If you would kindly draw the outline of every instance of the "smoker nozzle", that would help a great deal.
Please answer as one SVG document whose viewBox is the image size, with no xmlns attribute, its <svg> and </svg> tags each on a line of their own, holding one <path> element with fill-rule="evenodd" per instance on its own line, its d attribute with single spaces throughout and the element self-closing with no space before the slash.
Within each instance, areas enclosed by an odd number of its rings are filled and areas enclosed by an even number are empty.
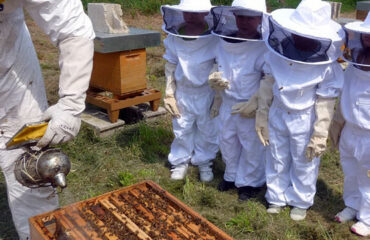
<svg viewBox="0 0 370 240">
<path fill-rule="evenodd" d="M 57 173 L 59 174 L 55 175 L 54 180 L 57 186 L 61 187 L 62 188 L 68 187 L 67 186 L 66 177 L 64 173 Z"/>
</svg>

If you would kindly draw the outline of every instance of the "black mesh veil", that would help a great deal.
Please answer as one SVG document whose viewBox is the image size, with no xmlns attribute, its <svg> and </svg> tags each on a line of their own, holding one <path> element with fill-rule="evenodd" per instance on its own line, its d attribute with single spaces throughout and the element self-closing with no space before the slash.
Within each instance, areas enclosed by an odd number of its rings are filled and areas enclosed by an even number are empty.
<svg viewBox="0 0 370 240">
<path fill-rule="evenodd" d="M 370 65 L 370 33 L 364 33 L 347 29 L 345 27 L 346 34 L 345 49 L 343 53 L 343 57 L 345 60 L 350 62 L 358 66 L 365 66 L 369 67 Z"/>
<path fill-rule="evenodd" d="M 222 37 L 239 40 L 262 40 L 262 29 L 263 13 L 258 11 L 238 7 L 222 6 L 211 8 L 211 13 L 213 17 L 214 24 L 213 33 Z"/>
<path fill-rule="evenodd" d="M 312 38 L 307 36 L 303 36 L 296 33 L 291 32 L 281 26 L 277 23 L 270 17 L 269 20 L 269 29 L 270 33 L 267 42 L 270 47 L 279 54 L 291 60 L 307 63 L 313 63 L 324 62 L 329 60 L 328 51 L 332 44 L 332 40 L 328 39 L 318 38 Z"/>
<path fill-rule="evenodd" d="M 161 9 L 163 17 L 164 24 L 162 29 L 167 33 L 182 37 L 199 37 L 206 36 L 211 34 L 211 30 L 213 27 L 213 20 L 210 12 L 187 12 L 177 9 L 169 7 L 163 6 Z"/>
</svg>

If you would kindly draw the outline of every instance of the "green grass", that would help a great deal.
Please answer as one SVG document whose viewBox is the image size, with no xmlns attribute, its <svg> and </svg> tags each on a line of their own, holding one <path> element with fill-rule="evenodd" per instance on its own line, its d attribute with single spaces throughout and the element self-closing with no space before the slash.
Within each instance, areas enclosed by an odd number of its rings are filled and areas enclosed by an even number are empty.
<svg viewBox="0 0 370 240">
<path fill-rule="evenodd" d="M 121 4 L 124 12 L 128 12 L 131 14 L 135 14 L 137 10 L 145 14 L 150 14 L 159 13 L 160 6 L 166 4 L 176 4 L 180 2 L 177 0 L 81 0 L 86 8 L 88 2 L 105 2 Z M 268 9 L 272 10 L 277 8 L 286 7 L 290 7 L 295 8 L 301 0 L 267 0 Z M 341 0 L 337 2 L 343 2 L 342 9 L 344 11 L 351 11 L 355 9 L 356 1 L 354 0 Z M 212 5 L 231 5 L 232 0 L 212 0 Z"/>
</svg>

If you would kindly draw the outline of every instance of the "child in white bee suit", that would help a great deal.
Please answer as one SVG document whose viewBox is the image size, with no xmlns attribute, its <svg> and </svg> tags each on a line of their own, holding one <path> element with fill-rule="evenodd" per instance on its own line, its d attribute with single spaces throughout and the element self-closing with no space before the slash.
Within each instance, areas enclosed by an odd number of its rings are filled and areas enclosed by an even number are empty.
<svg viewBox="0 0 370 240">
<path fill-rule="evenodd" d="M 232 188 L 238 188 L 239 200 L 247 200 L 257 194 L 265 183 L 265 149 L 259 140 L 255 130 L 255 113 L 249 114 L 249 108 L 256 108 L 256 96 L 263 74 L 264 54 L 268 51 L 262 37 L 263 33 L 262 25 L 266 8 L 266 0 L 234 0 L 231 6 L 222 6 L 213 8 L 212 12 L 215 22 L 213 34 L 219 36 L 219 42 L 216 51 L 217 57 L 218 71 L 212 74 L 209 79 L 209 83 L 212 88 L 222 93 L 222 104 L 220 110 L 220 127 L 219 138 L 223 161 L 226 166 L 223 180 L 218 186 L 218 191 L 226 191 Z M 212 112 L 217 112 L 216 107 L 214 103 Z M 253 97 L 253 101 L 247 102 Z"/>
<path fill-rule="evenodd" d="M 345 72 L 344 86 L 342 92 L 340 106 L 338 106 L 330 133 L 331 139 L 334 146 L 339 144 L 340 156 L 342 166 L 344 174 L 344 186 L 343 197 L 346 208 L 340 212 L 334 217 L 337 221 L 343 223 L 357 218 L 358 222 L 351 226 L 351 230 L 355 233 L 361 236 L 370 236 L 370 151 L 369 147 L 370 143 L 370 14 L 364 22 L 355 22 L 347 24 L 344 27 L 347 34 L 347 38 L 344 59 L 350 63 Z"/>
<path fill-rule="evenodd" d="M 303 0 L 296 9 L 281 9 L 273 11 L 269 20 L 269 35 L 266 42 L 270 52 L 265 55 L 265 72 L 270 74 L 271 85 L 261 85 L 258 97 L 258 109 L 256 115 L 256 131 L 264 145 L 269 145 L 266 155 L 266 182 L 267 186 L 266 199 L 269 204 L 268 213 L 279 213 L 282 207 L 293 206 L 289 216 L 294 220 L 305 220 L 307 209 L 313 205 L 319 168 L 320 156 L 325 151 L 329 127 L 333 116 L 335 103 L 343 84 L 343 72 L 341 67 L 336 61 L 340 55 L 345 35 L 340 25 L 331 20 L 331 9 L 330 4 L 320 0 Z M 268 108 L 272 100 L 272 107 Z"/>
<path fill-rule="evenodd" d="M 183 179 L 186 175 L 189 162 L 199 167 L 200 181 L 208 182 L 213 179 L 212 162 L 218 151 L 217 129 L 216 122 L 210 118 L 210 110 L 214 97 L 214 91 L 208 86 L 208 77 L 214 67 L 215 59 L 215 54 L 214 49 L 216 45 L 217 38 L 211 35 L 211 30 L 213 26 L 213 20 L 210 14 L 210 10 L 212 6 L 209 0 L 181 0 L 180 4 L 171 6 L 166 5 L 161 7 L 164 22 L 163 29 L 169 35 L 164 41 L 164 45 L 166 49 L 164 57 L 167 61 L 165 68 L 165 73 L 167 81 L 166 91 L 166 95 L 164 99 L 165 107 L 173 116 L 173 129 L 175 138 L 172 144 L 168 159 L 172 167 L 171 179 L 178 180 Z"/>
</svg>

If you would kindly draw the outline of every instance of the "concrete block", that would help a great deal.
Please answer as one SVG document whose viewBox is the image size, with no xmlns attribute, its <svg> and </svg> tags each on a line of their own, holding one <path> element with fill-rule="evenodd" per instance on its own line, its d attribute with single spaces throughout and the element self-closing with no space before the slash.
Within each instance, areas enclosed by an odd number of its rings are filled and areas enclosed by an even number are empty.
<svg viewBox="0 0 370 240">
<path fill-rule="evenodd" d="M 107 137 L 113 135 L 117 131 L 123 129 L 125 124 L 126 124 L 124 120 L 120 119 L 115 123 L 110 122 L 107 114 L 105 113 L 99 108 L 92 105 L 88 104 L 86 110 L 82 113 L 81 117 L 82 121 L 90 127 L 94 129 L 95 134 L 100 137 Z M 151 111 L 148 103 L 144 103 L 136 106 L 129 107 L 121 110 L 121 113 L 132 115 L 124 119 L 128 121 L 128 123 L 132 122 L 133 123 L 142 120 L 146 121 L 153 120 L 157 117 L 167 114 L 167 111 L 163 107 L 159 107 L 158 111 Z"/>
<path fill-rule="evenodd" d="M 124 22 L 122 18 L 123 13 L 120 4 L 98 3 L 88 3 L 88 14 L 92 22 L 93 26 L 95 32 L 100 33 L 120 34 L 130 32 L 127 26 Z"/>
<path fill-rule="evenodd" d="M 93 108 L 87 108 L 81 116 L 82 122 L 86 123 L 89 126 L 93 128 L 96 135 L 100 137 L 105 137 L 113 135 L 116 131 L 123 129 L 125 123 L 123 120 L 119 119 L 116 123 L 112 123 L 110 122 L 107 114 L 101 111 L 97 108 L 91 107 Z"/>
<path fill-rule="evenodd" d="M 144 119 L 149 119 L 157 117 L 163 115 L 167 114 L 167 112 L 163 107 L 159 107 L 157 111 L 153 111 L 149 110 L 144 112 L 143 111 Z"/>
<path fill-rule="evenodd" d="M 133 28 L 129 28 L 129 33 L 119 34 L 96 33 L 96 37 L 94 41 L 94 47 L 96 52 L 103 53 L 109 53 L 139 49 L 143 49 L 145 48 L 159 46 L 161 42 L 161 37 L 159 32 L 155 31 Z"/>
<path fill-rule="evenodd" d="M 370 9 L 370 1 L 357 1 L 356 8 L 357 10 L 364 11 L 369 11 Z"/>
</svg>

